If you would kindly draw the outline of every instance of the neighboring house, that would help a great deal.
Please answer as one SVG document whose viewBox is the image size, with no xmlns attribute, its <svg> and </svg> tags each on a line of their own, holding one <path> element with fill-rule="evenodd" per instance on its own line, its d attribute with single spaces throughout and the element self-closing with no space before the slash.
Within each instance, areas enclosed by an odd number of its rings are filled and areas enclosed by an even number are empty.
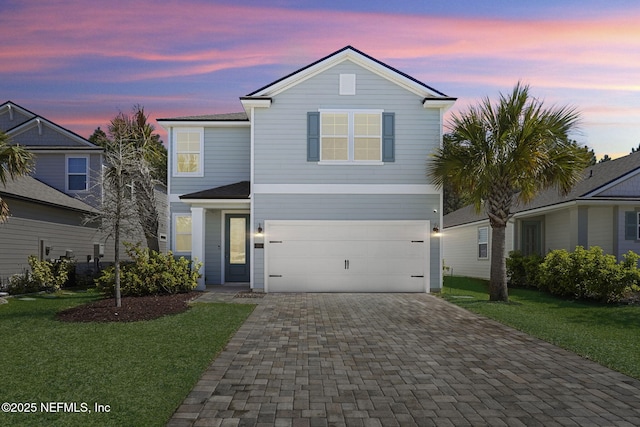
<svg viewBox="0 0 640 427">
<path fill-rule="evenodd" d="M 158 119 L 169 135 L 169 174 L 168 195 L 171 215 L 170 248 L 178 255 L 189 256 L 204 263 L 200 285 L 234 282 L 250 282 L 251 288 L 268 292 L 296 291 L 309 292 L 425 292 L 441 288 L 441 242 L 434 230 L 441 222 L 442 193 L 426 179 L 426 163 L 430 154 L 442 144 L 442 115 L 456 100 L 349 46 L 240 98 L 245 111 L 240 113 Z"/>
<path fill-rule="evenodd" d="M 30 176 L 8 181 L 6 186 L 0 185 L 0 195 L 8 204 L 11 216 L 5 224 L 0 224 L 0 281 L 4 281 L 11 275 L 28 269 L 27 257 L 32 254 L 42 259 L 55 259 L 65 256 L 74 256 L 77 263 L 91 265 L 94 257 L 94 245 L 100 245 L 95 249 L 104 254 L 103 261 L 108 262 L 113 260 L 113 244 L 98 233 L 96 224 L 83 225 L 83 220 L 87 214 L 96 212 L 102 198 L 101 172 L 103 161 L 103 149 L 74 133 L 10 101 L 0 104 L 0 129 L 11 137 L 11 143 L 21 145 L 34 154 L 34 171 Z M 132 241 L 145 241 L 141 236 L 130 236 Z M 165 195 L 160 192 L 160 202 L 166 204 Z"/>
<path fill-rule="evenodd" d="M 627 156 L 585 168 L 582 178 L 566 196 L 559 195 L 556 189 L 549 189 L 541 193 L 529 204 L 514 207 L 514 214 L 507 227 L 506 252 L 519 249 L 524 255 L 534 254 L 545 255 L 548 251 L 556 249 L 574 250 L 576 246 L 600 246 L 605 253 L 612 254 L 619 258 L 630 250 L 640 254 L 640 151 Z M 486 214 L 477 214 L 471 205 L 444 216 L 444 265 L 453 269 L 451 274 L 488 279 L 490 274 L 491 243 L 491 228 Z"/>
</svg>

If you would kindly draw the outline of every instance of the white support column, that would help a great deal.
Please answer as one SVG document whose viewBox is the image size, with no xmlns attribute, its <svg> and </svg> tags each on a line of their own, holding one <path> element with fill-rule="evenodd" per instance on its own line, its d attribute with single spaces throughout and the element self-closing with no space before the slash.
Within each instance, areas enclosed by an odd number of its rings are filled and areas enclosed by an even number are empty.
<svg viewBox="0 0 640 427">
<path fill-rule="evenodd" d="M 206 209 L 201 207 L 191 207 L 192 221 L 192 249 L 191 253 L 193 261 L 197 261 L 203 264 L 200 270 L 201 277 L 198 280 L 197 290 L 205 290 L 205 270 L 204 266 L 205 260 L 205 228 L 206 220 L 205 222 Z"/>
</svg>

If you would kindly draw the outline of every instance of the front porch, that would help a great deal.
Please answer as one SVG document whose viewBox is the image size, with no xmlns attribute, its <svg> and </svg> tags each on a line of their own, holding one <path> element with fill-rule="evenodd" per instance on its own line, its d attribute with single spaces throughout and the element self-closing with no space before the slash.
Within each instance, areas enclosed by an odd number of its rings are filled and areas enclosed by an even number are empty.
<svg viewBox="0 0 640 427">
<path fill-rule="evenodd" d="M 251 215 L 250 182 L 245 181 L 237 183 L 205 190 L 180 196 L 180 201 L 190 206 L 191 216 L 191 259 L 202 263 L 201 272 L 197 290 L 204 291 L 216 286 L 216 291 L 234 292 L 234 288 L 251 289 L 252 266 L 251 259 L 253 237 Z"/>
</svg>

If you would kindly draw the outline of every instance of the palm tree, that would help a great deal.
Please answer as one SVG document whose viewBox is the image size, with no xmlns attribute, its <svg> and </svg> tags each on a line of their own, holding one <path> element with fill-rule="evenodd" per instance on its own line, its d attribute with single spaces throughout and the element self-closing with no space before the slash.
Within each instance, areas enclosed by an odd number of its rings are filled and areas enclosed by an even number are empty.
<svg viewBox="0 0 640 427">
<path fill-rule="evenodd" d="M 18 177 L 29 174 L 32 169 L 32 165 L 33 157 L 31 153 L 18 145 L 10 144 L 10 137 L 0 130 L 0 182 L 4 187 L 9 179 L 13 180 Z M 6 203 L 0 197 L 0 223 L 5 222 L 9 215 L 9 209 Z"/>
<path fill-rule="evenodd" d="M 444 149 L 438 149 L 428 167 L 428 174 L 438 187 L 449 184 L 458 192 L 465 195 L 474 205 L 478 213 L 484 208 L 488 216 L 492 230 L 490 280 L 490 301 L 508 301 L 505 255 L 506 227 L 511 215 L 512 206 L 517 202 L 528 203 L 542 190 L 555 186 L 562 193 L 567 193 L 577 181 L 589 160 L 585 150 L 569 138 L 569 133 L 577 127 L 580 116 L 574 108 L 564 107 L 545 108 L 542 101 L 530 96 L 528 85 L 523 85 L 519 82 L 508 96 L 500 94 L 499 102 L 494 106 L 488 98 L 461 115 L 452 115 L 450 136 L 453 142 Z"/>
</svg>

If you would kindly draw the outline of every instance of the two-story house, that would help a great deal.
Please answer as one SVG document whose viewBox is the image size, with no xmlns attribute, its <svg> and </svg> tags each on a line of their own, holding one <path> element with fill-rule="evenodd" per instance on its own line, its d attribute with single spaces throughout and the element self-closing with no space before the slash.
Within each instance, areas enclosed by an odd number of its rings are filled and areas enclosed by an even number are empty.
<svg viewBox="0 0 640 427">
<path fill-rule="evenodd" d="M 425 292 L 441 289 L 441 245 L 438 230 L 442 221 L 442 193 L 425 177 L 428 157 L 442 142 L 443 114 L 456 100 L 350 46 L 348 46 L 240 98 L 245 112 L 158 119 L 169 135 L 169 163 L 170 245 L 175 254 L 189 256 L 203 263 L 200 290 L 206 285 L 248 281 L 253 289 L 268 292 Z"/>
<path fill-rule="evenodd" d="M 101 195 L 100 175 L 103 150 L 80 136 L 8 100 L 0 106 L 0 130 L 10 136 L 12 143 L 19 144 L 34 153 L 34 166 L 32 175 L 8 181 L 5 187 L 0 184 L 0 195 L 9 207 L 11 215 L 8 221 L 0 225 L 0 280 L 4 280 L 12 274 L 19 273 L 28 268 L 27 259 L 31 254 L 43 259 L 52 259 L 72 255 L 78 260 L 86 261 L 88 256 L 94 257 L 94 244 L 102 243 L 96 232 L 96 227 L 86 226 L 82 222 L 86 215 L 94 212 L 100 201 Z"/>
<path fill-rule="evenodd" d="M 4 223 L 0 224 L 0 282 L 4 282 L 12 274 L 21 273 L 28 268 L 28 256 L 34 255 L 41 259 L 55 259 L 65 256 L 73 256 L 79 268 L 92 268 L 99 257 L 103 265 L 113 262 L 114 256 L 113 240 L 99 232 L 97 223 L 85 223 L 86 216 L 95 214 L 102 203 L 103 188 L 102 184 L 103 150 L 86 139 L 15 103 L 8 101 L 0 105 L 0 129 L 10 137 L 10 143 L 22 145 L 34 155 L 34 167 L 31 175 L 8 181 L 5 186 L 0 184 L 0 195 L 9 207 L 11 217 Z M 163 186 L 159 185 L 155 195 L 162 217 L 159 225 L 160 251 L 166 251 L 166 225 L 164 219 L 166 208 L 166 193 Z M 123 237 L 123 241 L 145 244 L 144 234 L 140 231 Z M 124 255 L 124 246 L 121 251 Z"/>
</svg>

